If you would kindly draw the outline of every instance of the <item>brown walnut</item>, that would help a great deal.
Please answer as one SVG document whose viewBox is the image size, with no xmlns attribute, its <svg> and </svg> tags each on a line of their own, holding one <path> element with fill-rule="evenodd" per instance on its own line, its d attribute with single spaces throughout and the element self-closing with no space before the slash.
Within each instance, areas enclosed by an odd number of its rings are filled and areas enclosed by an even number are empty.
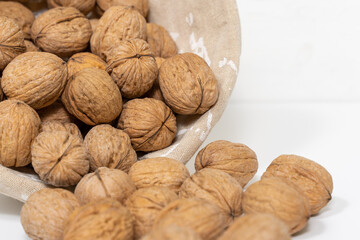
<svg viewBox="0 0 360 240">
<path fill-rule="evenodd" d="M 136 151 L 145 151 L 147 152 L 162 149 L 170 145 L 174 139 L 177 131 L 176 122 L 176 118 L 169 107 L 167 106 L 161 101 L 149 98 L 143 99 L 133 99 L 124 104 L 124 108 L 120 116 L 117 127 L 124 130 L 130 137 L 133 146 Z"/>
<path fill-rule="evenodd" d="M 315 214 L 319 212 L 331 199 L 331 194 L 333 189 L 333 185 L 332 178 L 328 171 L 323 167 L 315 162 L 300 156 L 292 155 L 281 155 L 272 162 L 263 175 L 262 178 L 271 177 L 278 177 L 285 178 L 289 180 L 298 186 L 304 193 L 308 198 L 311 210 L 311 214 Z"/>
<path fill-rule="evenodd" d="M 99 57 L 98 56 L 88 52 L 83 52 L 81 53 L 77 53 L 70 57 L 67 63 L 68 73 L 68 78 L 69 78 L 85 68 L 97 68 L 102 70 L 106 70 L 106 63 Z"/>
<path fill-rule="evenodd" d="M 236 179 L 241 185 L 243 187 L 251 180 L 256 173 L 258 168 L 258 164 L 257 157 L 254 151 L 245 145 L 238 143 L 234 143 L 227 141 L 222 140 L 218 140 L 211 143 L 201 150 L 196 157 L 195 163 L 195 167 L 197 171 L 206 168 L 218 169 L 227 173 Z"/>
<path fill-rule="evenodd" d="M 90 12 L 91 12 L 95 5 L 96 1 L 94 0 L 47 0 L 47 3 L 49 8 L 64 7 L 73 7 L 75 8 L 85 15 L 86 15 Z"/>
<path fill-rule="evenodd" d="M 178 51 L 177 48 L 176 44 L 168 32 L 165 28 L 157 24 L 153 23 L 148 23 L 147 26 L 147 40 L 150 46 L 151 51 L 153 52 L 156 57 L 168 58 L 176 55 Z"/>
<path fill-rule="evenodd" d="M 61 98 L 64 105 L 69 113 L 73 115 L 83 122 L 89 125 L 94 125 L 104 123 L 108 123 L 114 120 L 120 113 L 122 109 L 122 98 L 119 89 L 108 74 L 103 70 L 95 68 L 85 68 L 72 77 L 67 84 Z"/>
<path fill-rule="evenodd" d="M 53 53 L 61 57 L 68 57 L 87 48 L 92 32 L 89 20 L 81 13 L 76 9 L 72 7 L 59 7 L 48 10 L 36 18 L 31 28 L 31 36 L 35 44 L 43 50 L 47 52 Z"/>
<path fill-rule="evenodd" d="M 51 121 L 57 121 L 65 123 L 75 122 L 75 118 L 68 112 L 60 100 L 57 100 L 52 104 L 46 107 L 39 110 L 38 109 L 38 113 L 42 122 Z"/>
<path fill-rule="evenodd" d="M 76 208 L 80 207 L 80 204 L 77 198 L 69 191 L 62 189 L 53 189 L 45 188 L 47 189 L 42 189 L 32 194 L 23 206 L 21 210 L 21 223 L 27 235 L 32 239 L 61 240 L 66 220 Z"/>
<path fill-rule="evenodd" d="M 219 93 L 216 79 L 214 73 L 203 59 L 197 55 L 192 53 L 184 53 L 172 57 L 166 60 L 161 66 L 159 72 L 159 80 L 161 91 L 166 102 L 174 112 L 184 115 L 202 114 L 212 107 L 217 101 Z"/>
<path fill-rule="evenodd" d="M 57 121 L 46 121 L 41 123 L 41 132 L 47 132 L 62 131 L 66 131 L 73 135 L 80 137 L 82 140 L 82 136 L 80 131 L 76 124 Z"/>
<path fill-rule="evenodd" d="M 35 46 L 33 42 L 29 40 L 24 40 L 25 45 L 26 49 L 25 53 L 26 52 L 38 52 L 41 50 L 36 46 Z"/>
<path fill-rule="evenodd" d="M 96 0 L 97 5 L 96 10 L 99 15 L 101 15 L 108 9 L 113 6 L 127 6 L 132 7 L 138 11 L 139 11 L 142 16 L 146 18 L 148 14 L 149 8 L 149 0 Z"/>
<path fill-rule="evenodd" d="M 150 91 L 147 92 L 145 96 L 147 97 L 156 99 L 164 102 L 165 101 L 161 92 L 161 91 L 159 83 L 158 77 L 157 77 L 153 85 L 153 86 Z M 167 59 L 159 57 L 155 57 L 155 59 L 159 70 L 161 64 Z"/>
<path fill-rule="evenodd" d="M 130 40 L 125 40 L 121 42 L 111 50 L 108 52 L 110 53 L 107 59 L 108 65 L 108 71 L 111 72 L 111 76 L 118 86 L 123 96 L 127 98 L 135 98 L 143 95 L 152 88 L 153 84 L 157 77 L 158 69 L 155 58 L 150 50 L 149 45 L 147 42 L 141 39 L 132 39 Z"/>
<path fill-rule="evenodd" d="M 65 86 L 67 78 L 67 71 L 66 64 L 62 59 L 51 53 L 39 52 L 27 52 L 16 57 L 6 68 L 3 73 L 1 84 L 3 90 L 6 96 L 10 99 L 17 99 L 23 101 L 35 109 L 40 109 L 50 105 L 58 99 L 62 92 Z"/>
<path fill-rule="evenodd" d="M 21 101 L 15 100 L 7 100 L 0 102 L 0 164 L 9 167 L 16 167 L 25 166 L 31 162 L 31 146 L 35 137 L 37 136 L 40 126 L 40 119 L 37 113 L 30 107 Z"/>
</svg>

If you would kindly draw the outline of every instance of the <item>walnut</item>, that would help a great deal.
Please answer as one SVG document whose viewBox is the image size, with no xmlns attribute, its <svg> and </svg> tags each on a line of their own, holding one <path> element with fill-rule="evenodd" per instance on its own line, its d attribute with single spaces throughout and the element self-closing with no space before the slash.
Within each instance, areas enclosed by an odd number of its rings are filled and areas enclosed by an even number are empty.
<svg viewBox="0 0 360 240">
<path fill-rule="evenodd" d="M 108 239 L 125 240 L 129 240 L 133 239 L 133 220 L 129 210 L 124 207 L 117 201 L 111 199 L 108 199 L 97 202 L 89 203 L 75 210 L 66 221 L 64 231 L 63 240 L 81 240 L 85 239 L 100 240 Z"/>
<path fill-rule="evenodd" d="M 167 226 L 174 224 L 183 227 L 187 227 L 191 228 L 203 239 L 211 240 L 217 238 L 224 230 L 227 226 L 229 222 L 230 217 L 214 204 L 204 200 L 195 198 L 193 199 L 180 199 L 173 202 L 163 209 L 155 221 L 154 226 L 156 228 L 167 228 Z"/>
<path fill-rule="evenodd" d="M 118 46 L 122 40 L 129 39 L 135 39 L 137 38 L 146 40 L 146 21 L 142 15 L 137 11 L 129 7 L 118 6 L 114 6 L 109 8 L 106 12 L 100 19 L 97 27 L 91 38 L 91 50 L 94 54 L 99 55 L 102 59 L 106 60 L 110 50 L 115 46 Z"/>
<path fill-rule="evenodd" d="M 75 194 L 78 198 L 83 204 L 93 201 L 98 201 L 107 198 L 111 198 L 123 203 L 136 189 L 134 184 L 126 173 L 120 170 L 116 169 L 111 169 L 104 167 L 99 167 L 95 172 L 85 175 L 78 184 L 75 189 Z"/>
<path fill-rule="evenodd" d="M 36 18 L 31 28 L 31 36 L 35 44 L 43 50 L 47 52 L 53 53 L 61 57 L 68 57 L 87 48 L 92 32 L 89 20 L 81 13 L 76 9 L 72 7 L 59 7 L 48 10 Z"/>
<path fill-rule="evenodd" d="M 26 51 L 24 52 L 38 52 L 41 50 L 36 46 L 35 46 L 33 42 L 28 40 L 24 40 L 25 46 L 26 47 Z"/>
<path fill-rule="evenodd" d="M 62 189 L 53 189 L 45 188 L 47 189 L 42 189 L 32 194 L 23 206 L 21 210 L 21 223 L 27 235 L 32 239 L 61 240 L 66 219 L 70 216 L 73 211 L 80 206 L 78 199 L 69 191 Z"/>
<path fill-rule="evenodd" d="M 219 95 L 217 81 L 213 72 L 204 60 L 195 54 L 191 53 L 187 53 L 183 54 L 177 55 L 166 60 L 161 66 L 159 72 L 159 80 L 161 91 L 166 102 L 175 113 L 186 115 L 197 114 L 201 114 L 205 112 L 216 103 Z"/>
<path fill-rule="evenodd" d="M 168 58 L 176 55 L 178 51 L 177 48 L 176 44 L 168 32 L 165 28 L 157 24 L 153 23 L 148 23 L 147 26 L 147 40 L 150 46 L 151 51 L 153 52 L 155 56 L 164 58 Z"/>
<path fill-rule="evenodd" d="M 148 14 L 149 8 L 149 1 L 147 0 L 96 0 L 97 4 L 96 10 L 99 15 L 101 15 L 108 9 L 113 6 L 128 6 L 132 7 L 138 11 L 140 12 L 140 14 L 146 18 Z"/>
<path fill-rule="evenodd" d="M 331 194 L 333 189 L 333 185 L 332 178 L 328 171 L 323 167 L 315 162 L 300 156 L 292 155 L 281 155 L 272 162 L 265 172 L 262 177 L 264 178 L 269 177 L 278 177 L 285 178 L 289 180 L 298 186 L 304 193 L 308 198 L 311 210 L 311 214 L 315 214 L 319 212 L 331 199 Z"/>
<path fill-rule="evenodd" d="M 126 40 L 122 41 L 110 51 L 107 59 L 108 65 L 108 71 L 111 72 L 111 76 L 118 86 L 123 96 L 127 98 L 135 98 L 143 95 L 152 88 L 153 84 L 157 77 L 158 69 L 155 59 L 150 50 L 149 45 L 147 42 L 141 39 L 133 39 L 131 40 Z"/>
<path fill-rule="evenodd" d="M 61 101 L 57 100 L 52 104 L 46 107 L 39 110 L 38 111 L 39 116 L 42 122 L 51 121 L 58 121 L 63 123 L 67 123 L 74 122 L 75 118 L 68 112 L 64 106 Z"/>
<path fill-rule="evenodd" d="M 89 19 L 89 21 L 91 25 L 92 32 L 94 33 L 97 27 L 99 20 L 100 19 Z"/>
<path fill-rule="evenodd" d="M 240 184 L 232 177 L 228 174 L 219 170 L 213 169 L 206 169 L 206 168 L 197 172 L 190 177 L 185 180 L 180 189 L 179 197 L 186 198 L 200 198 L 208 201 L 213 203 L 217 205 L 228 214 L 233 218 L 240 216 L 242 212 L 241 206 L 242 196 L 242 188 Z"/>
<path fill-rule="evenodd" d="M 305 227 L 310 216 L 310 210 L 308 201 L 303 193 L 290 182 L 284 181 L 280 178 L 268 177 L 249 186 L 244 194 L 242 206 L 245 214 L 258 213 L 267 213 L 272 214 L 284 221 L 284 222 L 288 227 L 291 234 L 293 234 L 299 231 Z"/>
<path fill-rule="evenodd" d="M 175 137 L 177 131 L 176 122 L 176 118 L 169 107 L 159 100 L 148 98 L 143 99 L 133 99 L 124 104 L 124 108 L 120 116 L 117 127 L 124 130 L 130 137 L 133 146 L 136 151 L 153 151 L 165 148 L 171 144 Z"/>
<path fill-rule="evenodd" d="M 95 5 L 96 1 L 94 0 L 47 0 L 47 3 L 49 8 L 64 7 L 73 7 L 75 8 L 85 15 L 86 15 L 90 12 L 91 12 Z"/>
<path fill-rule="evenodd" d="M 189 227 L 181 227 L 174 224 L 170 225 L 165 228 L 158 228 L 152 229 L 152 231 L 141 239 L 142 240 L 167 240 L 171 239 L 172 240 L 201 240 L 200 236 Z"/>
<path fill-rule="evenodd" d="M 54 131 L 46 130 L 40 133 L 35 139 L 31 149 L 32 159 L 32 164 L 36 173 L 40 176 L 40 179 L 47 183 L 52 185 L 65 187 L 77 184 L 84 175 L 88 173 L 89 169 L 89 156 L 81 138 L 75 133 L 68 130 L 54 130 Z"/>
<path fill-rule="evenodd" d="M 80 131 L 76 124 L 70 123 L 65 123 L 58 121 L 46 121 L 41 123 L 41 132 L 47 132 L 62 131 L 66 131 L 73 135 L 77 136 L 82 139 L 82 136 Z"/>
<path fill-rule="evenodd" d="M 134 217 L 134 231 L 135 239 L 139 239 L 150 231 L 152 227 L 154 221 L 162 209 L 166 207 L 170 203 L 178 198 L 177 194 L 173 191 L 167 188 L 157 187 L 151 187 L 149 188 L 143 188 L 136 191 L 126 200 L 125 205 L 130 211 Z"/>
<path fill-rule="evenodd" d="M 209 144 L 198 153 L 196 157 L 195 163 L 195 167 L 197 171 L 198 171 L 204 168 L 209 168 L 221 170 L 227 173 L 233 177 L 238 180 L 243 188 L 253 177 L 257 171 L 258 165 L 257 157 L 254 151 L 247 146 L 243 144 L 238 143 L 234 143 L 227 141 L 222 140 L 218 140 L 213 142 Z"/>
<path fill-rule="evenodd" d="M 136 162 L 137 158 L 136 152 L 134 150 L 131 145 L 130 137 L 123 131 L 115 128 L 110 125 L 104 124 L 93 127 L 85 137 L 84 143 L 90 155 L 90 166 L 92 171 L 94 171 L 100 167 L 106 167 L 110 168 L 119 169 L 125 172 L 128 172 L 131 166 Z"/>
<path fill-rule="evenodd" d="M 165 101 L 161 92 L 160 86 L 159 83 L 158 77 L 157 77 L 153 85 L 153 86 L 150 91 L 147 92 L 145 96 L 147 97 L 156 99 L 161 101 Z M 161 64 L 167 59 L 159 57 L 155 57 L 155 59 L 159 70 Z"/>
<path fill-rule="evenodd" d="M 24 40 L 24 35 L 22 31 L 16 22 L 12 19 L 6 17 L 0 16 L 0 72 L 17 56 L 26 51 Z"/>
<path fill-rule="evenodd" d="M 30 28 L 35 18 L 34 17 L 33 13 L 27 8 L 23 5 L 17 2 L 8 2 L 0 1 L 0 16 L 4 16 L 15 20 L 15 21 L 19 26 L 22 30 L 24 34 L 24 38 L 29 39 L 30 39 Z"/>
<path fill-rule="evenodd" d="M 103 70 L 95 68 L 86 68 L 77 73 L 71 78 L 66 86 L 61 98 L 64 105 L 69 112 L 83 122 L 89 125 L 94 125 L 104 123 L 108 123 L 114 120 L 120 113 L 122 109 L 122 98 L 119 89 L 108 74 Z"/>
<path fill-rule="evenodd" d="M 17 99 L 23 101 L 35 109 L 39 109 L 50 105 L 56 101 L 61 94 L 66 84 L 67 72 L 66 63 L 57 56 L 50 53 L 40 52 L 29 52 L 20 55 L 13 60 L 6 68 L 3 72 L 3 75 L 1 83 L 2 88 L 6 96 L 10 99 Z"/>
<path fill-rule="evenodd" d="M 34 139 L 37 135 L 40 127 L 40 119 L 34 110 L 23 102 L 16 100 L 7 100 L 0 102 L 0 152 L 0 164 L 7 167 L 16 167 L 25 166 L 31 162 L 31 145 Z"/>
<path fill-rule="evenodd" d="M 83 52 L 81 53 L 77 53 L 70 57 L 67 63 L 68 73 L 68 78 L 69 78 L 74 75 L 81 70 L 85 69 L 86 68 L 97 68 L 102 70 L 106 70 L 106 64 L 101 58 L 96 55 L 92 54 L 88 52 Z"/>
<path fill-rule="evenodd" d="M 291 238 L 286 225 L 280 220 L 273 215 L 267 214 L 257 213 L 259 214 L 250 214 L 236 219 L 234 222 L 225 232 L 218 240 L 238 240 L 241 235 L 241 240 L 290 240 Z"/>
<path fill-rule="evenodd" d="M 183 182 L 190 176 L 189 172 L 183 163 L 173 159 L 161 157 L 156 158 L 146 159 L 137 162 L 130 168 L 129 175 L 132 180 L 138 189 L 150 187 L 155 186 L 167 187 L 175 191 L 175 192 L 179 192 L 179 189 Z"/>
</svg>

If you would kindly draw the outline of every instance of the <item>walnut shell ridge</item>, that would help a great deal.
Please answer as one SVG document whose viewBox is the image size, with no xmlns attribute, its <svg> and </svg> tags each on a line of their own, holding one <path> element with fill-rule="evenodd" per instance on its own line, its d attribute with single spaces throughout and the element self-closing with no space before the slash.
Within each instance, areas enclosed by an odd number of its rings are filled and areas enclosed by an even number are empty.
<svg viewBox="0 0 360 240">
<path fill-rule="evenodd" d="M 163 27 L 157 24 L 153 23 L 148 23 L 147 26 L 147 40 L 150 46 L 151 51 L 153 52 L 156 57 L 168 58 L 176 55 L 178 51 L 175 41 L 173 40 L 167 30 Z"/>
<path fill-rule="evenodd" d="M 141 15 L 145 18 L 147 17 L 149 10 L 149 1 L 147 0 L 96 0 L 97 5 L 96 10 L 99 15 L 103 15 L 104 12 L 108 9 L 113 6 L 125 6 L 132 7 L 138 11 L 139 11 Z"/>
<path fill-rule="evenodd" d="M 70 57 L 67 63 L 68 73 L 68 78 L 69 78 L 85 68 L 97 68 L 102 70 L 106 70 L 107 64 L 98 56 L 94 54 L 87 52 L 80 52 L 82 53 L 77 53 Z"/>
<path fill-rule="evenodd" d="M 161 91 L 166 102 L 175 113 L 185 115 L 202 114 L 211 108 L 217 101 L 219 93 L 216 79 L 214 73 L 203 59 L 197 55 L 192 53 L 183 53 L 185 54 L 180 54 L 167 59 L 161 66 L 159 72 L 159 80 Z"/>
<path fill-rule="evenodd" d="M 176 240 L 201 240 L 200 236 L 194 231 L 189 227 L 184 227 L 173 224 L 164 228 L 158 227 L 160 228 L 153 228 L 151 232 L 142 238 L 140 239 L 143 240 L 169 240 L 167 239 Z"/>
<path fill-rule="evenodd" d="M 10 99 L 17 99 L 23 101 L 35 109 L 40 109 L 50 105 L 58 99 L 64 89 L 67 79 L 67 72 L 66 63 L 60 58 L 53 54 L 44 52 L 27 52 L 16 57 L 6 68 L 3 73 L 1 84 L 3 90 L 6 96 Z"/>
<path fill-rule="evenodd" d="M 40 126 L 40 119 L 37 113 L 30 107 L 21 101 L 15 100 L 7 100 L 0 102 L 0 164 L 7 167 L 19 167 L 28 165 L 31 161 L 31 146 L 34 139 L 38 134 Z"/>
<path fill-rule="evenodd" d="M 149 45 L 147 42 L 141 39 L 123 40 L 108 53 L 110 53 L 107 59 L 108 65 L 108 72 L 111 72 L 111 76 L 118 86 L 123 96 L 130 99 L 142 96 L 151 89 L 158 75 L 158 69 L 155 58 L 150 50 Z"/>
<path fill-rule="evenodd" d="M 73 7 L 75 8 L 85 15 L 86 15 L 93 10 L 94 7 L 96 2 L 95 0 L 47 0 L 47 3 L 49 8 L 64 7 Z"/>
<path fill-rule="evenodd" d="M 176 135 L 177 130 L 176 123 L 176 118 L 169 107 L 167 106 L 161 101 L 149 98 L 143 99 L 133 99 L 124 104 L 124 108 L 120 116 L 117 127 L 124 130 L 130 137 L 133 147 L 137 151 L 145 151 L 147 152 L 162 149 L 170 145 L 173 141 Z"/>
</svg>

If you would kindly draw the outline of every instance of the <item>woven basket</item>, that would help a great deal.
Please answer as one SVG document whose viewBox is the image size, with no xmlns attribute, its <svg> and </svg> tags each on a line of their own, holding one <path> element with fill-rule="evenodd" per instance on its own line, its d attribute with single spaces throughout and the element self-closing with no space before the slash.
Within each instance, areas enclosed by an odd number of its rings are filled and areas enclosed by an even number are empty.
<svg viewBox="0 0 360 240">
<path fill-rule="evenodd" d="M 150 10 L 149 21 L 157 23 L 163 26 L 169 31 L 176 42 L 180 52 L 192 52 L 197 54 L 204 58 L 213 70 L 218 80 L 220 93 L 218 101 L 214 107 L 201 116 L 178 116 L 178 134 L 173 144 L 165 149 L 146 154 L 141 159 L 161 156 L 176 159 L 184 163 L 188 162 L 206 138 L 223 113 L 236 81 L 239 68 L 239 60 L 241 48 L 240 25 L 236 0 L 165 0 L 150 0 Z M 28 168 L 12 169 L 4 167 L 0 165 L 0 193 L 16 199 L 25 202 L 30 194 L 46 187 L 50 187 L 42 182 L 35 173 Z"/>
</svg>

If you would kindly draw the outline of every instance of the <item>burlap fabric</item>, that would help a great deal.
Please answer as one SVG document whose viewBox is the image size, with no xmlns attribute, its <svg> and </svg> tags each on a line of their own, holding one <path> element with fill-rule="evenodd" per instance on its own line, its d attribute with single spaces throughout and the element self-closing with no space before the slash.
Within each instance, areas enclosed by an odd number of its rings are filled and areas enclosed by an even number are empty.
<svg viewBox="0 0 360 240">
<path fill-rule="evenodd" d="M 218 80 L 219 84 L 220 93 L 218 101 L 214 107 L 201 116 L 178 116 L 178 134 L 173 144 L 165 149 L 144 155 L 140 159 L 160 156 L 165 157 L 173 158 L 185 163 L 190 159 L 201 145 L 221 116 L 225 108 L 234 86 L 239 68 L 239 60 L 241 48 L 240 25 L 237 7 L 236 0 L 150 0 L 150 9 L 149 21 L 157 23 L 164 26 L 171 34 L 178 46 L 180 52 L 193 52 L 204 58 L 208 63 L 214 72 Z M 25 202 L 30 194 L 42 188 L 47 187 L 35 174 L 21 170 L 17 170 L 6 168 L 0 165 L 0 193 Z"/>
</svg>

